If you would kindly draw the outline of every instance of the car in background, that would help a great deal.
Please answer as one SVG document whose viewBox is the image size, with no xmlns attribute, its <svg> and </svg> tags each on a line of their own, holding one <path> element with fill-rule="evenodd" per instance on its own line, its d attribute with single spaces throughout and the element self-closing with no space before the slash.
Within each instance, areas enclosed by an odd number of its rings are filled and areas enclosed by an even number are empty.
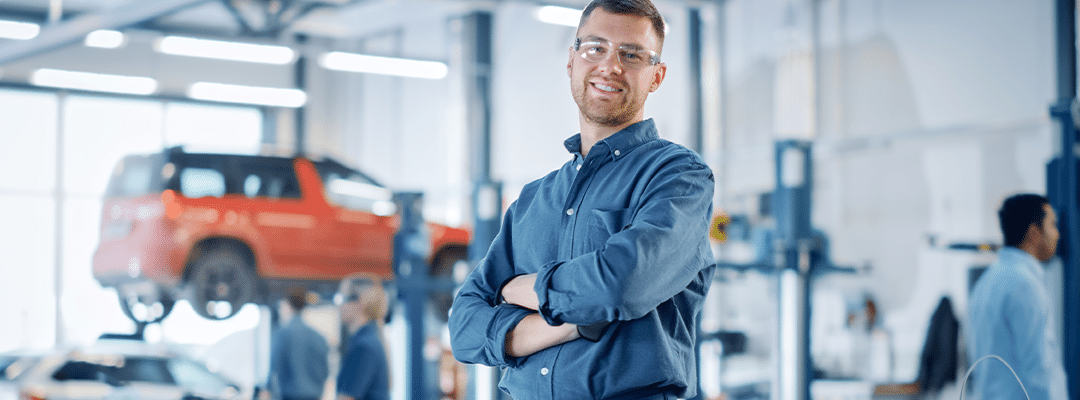
<svg viewBox="0 0 1080 400">
<path fill-rule="evenodd" d="M 124 157 L 114 169 L 103 202 L 99 244 L 93 257 L 92 274 L 102 286 L 116 289 L 123 312 L 136 323 L 156 323 L 168 315 L 177 299 L 186 298 L 198 314 L 211 320 L 232 317 L 245 303 L 268 304 L 280 297 L 289 285 L 298 284 L 330 298 L 342 278 L 353 273 L 369 273 L 392 281 L 393 241 L 401 222 L 391 191 L 368 176 L 331 159 L 291 156 L 188 153 L 175 146 L 159 153 Z M 455 264 L 466 261 L 470 231 L 433 223 L 425 223 L 429 244 L 430 275 L 448 278 Z M 450 293 L 440 293 L 433 296 L 441 316 L 450 308 Z"/>
<path fill-rule="evenodd" d="M 0 400 L 61 400 L 106 399 L 186 400 L 210 399 L 237 400 L 242 397 L 240 388 L 228 379 L 210 370 L 201 362 L 166 349 L 139 342 L 124 343 L 101 343 L 89 347 L 48 352 L 0 354 Z"/>
</svg>

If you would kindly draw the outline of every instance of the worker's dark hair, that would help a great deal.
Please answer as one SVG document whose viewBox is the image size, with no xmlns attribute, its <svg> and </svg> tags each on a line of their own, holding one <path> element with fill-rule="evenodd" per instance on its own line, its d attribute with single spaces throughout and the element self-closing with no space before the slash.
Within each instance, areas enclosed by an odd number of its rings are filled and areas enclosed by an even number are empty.
<svg viewBox="0 0 1080 400">
<path fill-rule="evenodd" d="M 652 26 L 658 37 L 661 49 L 657 49 L 657 53 L 661 53 L 665 37 L 665 23 L 661 15 L 650 0 L 594 0 L 583 10 L 579 25 L 579 29 L 583 25 L 594 10 L 599 7 L 608 12 L 615 14 L 628 14 L 648 18 L 651 22 Z"/>
<path fill-rule="evenodd" d="M 307 295 L 307 290 L 299 286 L 293 286 L 288 289 L 286 299 L 291 308 L 296 311 L 300 311 L 308 304 Z"/>
<path fill-rule="evenodd" d="M 1004 200 L 998 212 L 1000 225 L 1004 238 L 1004 245 L 1016 247 L 1023 242 L 1029 227 L 1033 224 L 1039 229 L 1043 228 L 1042 223 L 1046 216 L 1044 206 L 1050 203 L 1046 197 L 1036 194 L 1024 193 L 1011 196 Z"/>
</svg>

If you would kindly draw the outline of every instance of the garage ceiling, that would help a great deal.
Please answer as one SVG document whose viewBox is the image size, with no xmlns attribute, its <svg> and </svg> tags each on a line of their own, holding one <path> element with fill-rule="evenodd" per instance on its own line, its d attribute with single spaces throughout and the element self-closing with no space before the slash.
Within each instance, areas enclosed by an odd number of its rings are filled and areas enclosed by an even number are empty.
<svg viewBox="0 0 1080 400">
<path fill-rule="evenodd" d="M 241 36 L 276 37 L 292 24 L 318 10 L 324 10 L 320 15 L 329 15 L 325 12 L 373 2 L 361 0 L 211 0 L 182 2 L 154 0 L 1 0 L 0 5 L 0 18 L 39 23 L 46 23 L 57 14 L 63 23 L 81 16 L 97 14 L 107 17 L 111 14 L 124 14 L 157 7 L 154 3 L 171 3 L 179 5 L 179 9 L 133 24 L 139 28 L 170 33 L 195 33 L 214 36 Z"/>
<path fill-rule="evenodd" d="M 402 24 L 404 20 L 445 13 L 495 2 L 490 1 L 401 0 L 0 0 L 0 19 L 42 24 L 41 33 L 31 40 L 0 40 L 0 65 L 59 49 L 82 40 L 88 33 L 100 29 L 136 29 L 174 35 L 186 35 L 207 38 L 245 38 L 261 42 L 274 42 L 290 39 L 293 34 L 337 38 L 360 37 L 367 33 L 389 29 Z"/>
</svg>

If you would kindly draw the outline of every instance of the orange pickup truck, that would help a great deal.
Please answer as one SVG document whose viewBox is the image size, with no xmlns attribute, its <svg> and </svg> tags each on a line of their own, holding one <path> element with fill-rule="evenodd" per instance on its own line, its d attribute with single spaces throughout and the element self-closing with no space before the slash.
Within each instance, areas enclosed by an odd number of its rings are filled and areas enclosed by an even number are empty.
<svg viewBox="0 0 1080 400">
<path fill-rule="evenodd" d="M 93 275 L 102 286 L 116 288 L 123 312 L 135 322 L 157 322 L 168 316 L 176 299 L 187 299 L 201 316 L 212 319 L 230 318 L 246 303 L 267 304 L 280 297 L 288 285 L 299 284 L 328 297 L 343 277 L 357 272 L 368 273 L 392 280 L 393 238 L 401 222 L 390 190 L 362 173 L 330 159 L 184 152 L 181 148 L 171 148 L 157 154 L 126 156 L 115 167 L 104 199 L 99 245 L 93 257 Z M 470 231 L 426 222 L 431 245 L 429 259 L 431 276 L 448 277 L 456 264 L 466 261 Z M 449 294 L 442 294 L 439 306 L 449 309 Z"/>
</svg>

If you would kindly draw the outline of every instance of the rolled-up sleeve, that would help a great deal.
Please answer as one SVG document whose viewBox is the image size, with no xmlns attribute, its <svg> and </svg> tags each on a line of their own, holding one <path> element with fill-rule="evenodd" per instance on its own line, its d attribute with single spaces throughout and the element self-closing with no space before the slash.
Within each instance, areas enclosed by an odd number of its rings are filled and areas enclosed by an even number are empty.
<svg viewBox="0 0 1080 400">
<path fill-rule="evenodd" d="M 450 332 L 452 350 L 456 359 L 465 363 L 473 363 L 491 366 L 516 366 L 519 360 L 505 354 L 505 344 L 506 336 L 522 319 L 533 311 L 508 304 L 499 304 L 498 291 L 505 281 L 516 275 L 512 263 L 512 254 L 510 250 L 512 211 L 508 211 L 499 234 L 495 238 L 487 255 L 468 277 L 456 295 L 453 304 L 448 323 Z"/>
<path fill-rule="evenodd" d="M 549 324 L 571 323 L 587 325 L 605 321 L 631 320 L 639 318 L 688 287 L 703 269 L 712 265 L 708 254 L 703 254 L 702 249 L 708 249 L 708 226 L 711 214 L 714 183 L 711 169 L 686 153 L 661 165 L 641 192 L 635 208 L 623 210 L 597 211 L 594 225 L 578 220 L 582 227 L 574 235 L 610 235 L 598 248 L 563 262 L 551 262 L 543 266 L 538 273 L 535 287 L 539 300 L 539 312 Z"/>
</svg>

